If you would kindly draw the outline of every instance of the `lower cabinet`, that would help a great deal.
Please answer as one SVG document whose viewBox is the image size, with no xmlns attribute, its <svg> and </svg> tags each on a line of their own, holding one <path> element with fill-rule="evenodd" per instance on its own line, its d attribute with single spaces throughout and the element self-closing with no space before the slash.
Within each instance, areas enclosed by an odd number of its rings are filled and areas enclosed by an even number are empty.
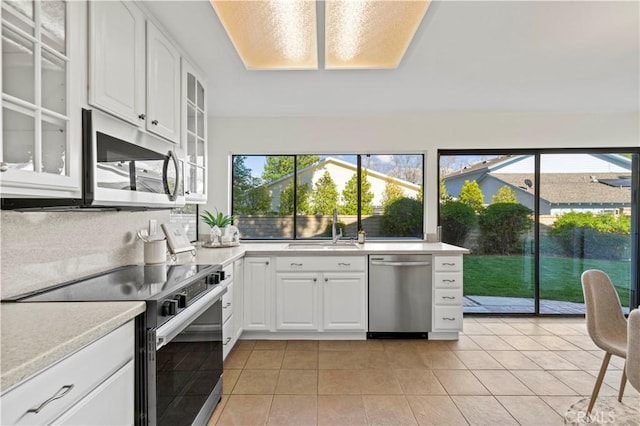
<svg viewBox="0 0 640 426">
<path fill-rule="evenodd" d="M 305 331 L 341 331 L 360 332 L 367 331 L 367 289 L 364 257 L 278 257 L 276 269 L 276 330 Z"/>
<path fill-rule="evenodd" d="M 272 320 L 271 319 L 272 306 L 273 302 L 272 297 L 272 262 L 270 257 L 261 257 L 245 257 L 244 262 L 244 319 L 243 326 L 244 330 L 254 330 L 267 331 L 271 329 Z"/>
<path fill-rule="evenodd" d="M 463 319 L 463 258 L 461 254 L 456 256 L 434 256 L 433 279 L 433 332 L 456 333 L 462 331 Z"/>
<path fill-rule="evenodd" d="M 134 324 L 133 320 L 105 336 L 74 353 L 2 394 L 1 399 L 1 425 L 44 424 L 121 425 L 132 425 L 134 421 Z"/>
</svg>

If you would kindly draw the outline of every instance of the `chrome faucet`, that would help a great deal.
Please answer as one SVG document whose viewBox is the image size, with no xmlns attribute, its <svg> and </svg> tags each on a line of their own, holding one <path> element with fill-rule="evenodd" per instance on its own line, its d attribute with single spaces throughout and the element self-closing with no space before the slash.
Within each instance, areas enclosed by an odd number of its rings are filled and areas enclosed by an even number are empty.
<svg viewBox="0 0 640 426">
<path fill-rule="evenodd" d="M 332 241 L 335 245 L 339 239 L 342 238 L 342 230 L 337 228 L 338 219 L 338 215 L 337 208 L 333 209 L 332 231 Z"/>
</svg>

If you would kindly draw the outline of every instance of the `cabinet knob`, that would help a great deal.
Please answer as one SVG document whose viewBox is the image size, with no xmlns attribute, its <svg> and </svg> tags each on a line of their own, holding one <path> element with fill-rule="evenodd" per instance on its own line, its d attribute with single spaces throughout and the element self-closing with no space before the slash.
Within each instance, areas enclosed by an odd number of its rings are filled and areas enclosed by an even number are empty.
<svg viewBox="0 0 640 426">
<path fill-rule="evenodd" d="M 266 260 L 265 265 L 269 265 L 269 261 L 267 261 Z"/>
<path fill-rule="evenodd" d="M 141 120 L 145 120 L 146 116 L 145 114 L 139 114 L 138 118 Z"/>
<path fill-rule="evenodd" d="M 8 170 L 9 169 L 8 164 L 4 162 L 0 162 L 0 172 L 4 172 Z"/>
<path fill-rule="evenodd" d="M 152 125 L 156 125 L 157 126 L 159 122 L 157 121 L 159 120 L 153 120 L 152 123 Z"/>
<path fill-rule="evenodd" d="M 330 280 L 328 278 L 324 278 L 324 281 L 327 282 Z"/>
<path fill-rule="evenodd" d="M 313 278 L 313 282 L 317 282 L 317 278 Z"/>
</svg>

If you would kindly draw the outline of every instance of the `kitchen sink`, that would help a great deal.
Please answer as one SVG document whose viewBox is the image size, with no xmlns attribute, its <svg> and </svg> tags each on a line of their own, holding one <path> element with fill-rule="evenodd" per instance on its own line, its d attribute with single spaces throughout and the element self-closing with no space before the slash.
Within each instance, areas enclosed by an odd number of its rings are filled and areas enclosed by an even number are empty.
<svg viewBox="0 0 640 426">
<path fill-rule="evenodd" d="M 297 250 L 358 250 L 362 248 L 355 242 L 347 241 L 338 241 L 337 243 L 327 242 L 289 243 L 287 247 L 288 249 Z"/>
</svg>

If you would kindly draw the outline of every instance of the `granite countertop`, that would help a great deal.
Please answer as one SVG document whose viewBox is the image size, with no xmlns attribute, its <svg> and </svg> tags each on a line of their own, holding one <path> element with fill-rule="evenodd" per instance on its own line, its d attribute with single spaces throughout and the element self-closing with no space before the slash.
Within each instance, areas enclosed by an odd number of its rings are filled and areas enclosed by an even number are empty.
<svg viewBox="0 0 640 426">
<path fill-rule="evenodd" d="M 51 365 L 112 331 L 145 311 L 145 302 L 90 302 L 26 303 L 12 302 L 0 304 L 1 333 L 0 338 L 0 391 L 3 392 L 16 384 Z"/>
<path fill-rule="evenodd" d="M 346 248 L 327 249 L 322 247 L 318 241 L 311 241 L 297 240 L 284 242 L 243 242 L 239 246 L 219 248 L 209 248 L 198 246 L 196 257 L 192 256 L 188 253 L 182 253 L 177 256 L 177 263 L 221 264 L 226 265 L 246 255 L 330 256 L 341 256 L 364 255 L 380 253 L 391 254 L 426 254 L 457 255 L 470 253 L 468 249 L 444 243 L 418 242 L 368 242 L 364 244 L 358 244 L 358 249 Z M 304 244 L 310 246 L 318 243 L 318 249 L 312 248 L 297 249 L 289 248 L 289 244 Z"/>
</svg>

